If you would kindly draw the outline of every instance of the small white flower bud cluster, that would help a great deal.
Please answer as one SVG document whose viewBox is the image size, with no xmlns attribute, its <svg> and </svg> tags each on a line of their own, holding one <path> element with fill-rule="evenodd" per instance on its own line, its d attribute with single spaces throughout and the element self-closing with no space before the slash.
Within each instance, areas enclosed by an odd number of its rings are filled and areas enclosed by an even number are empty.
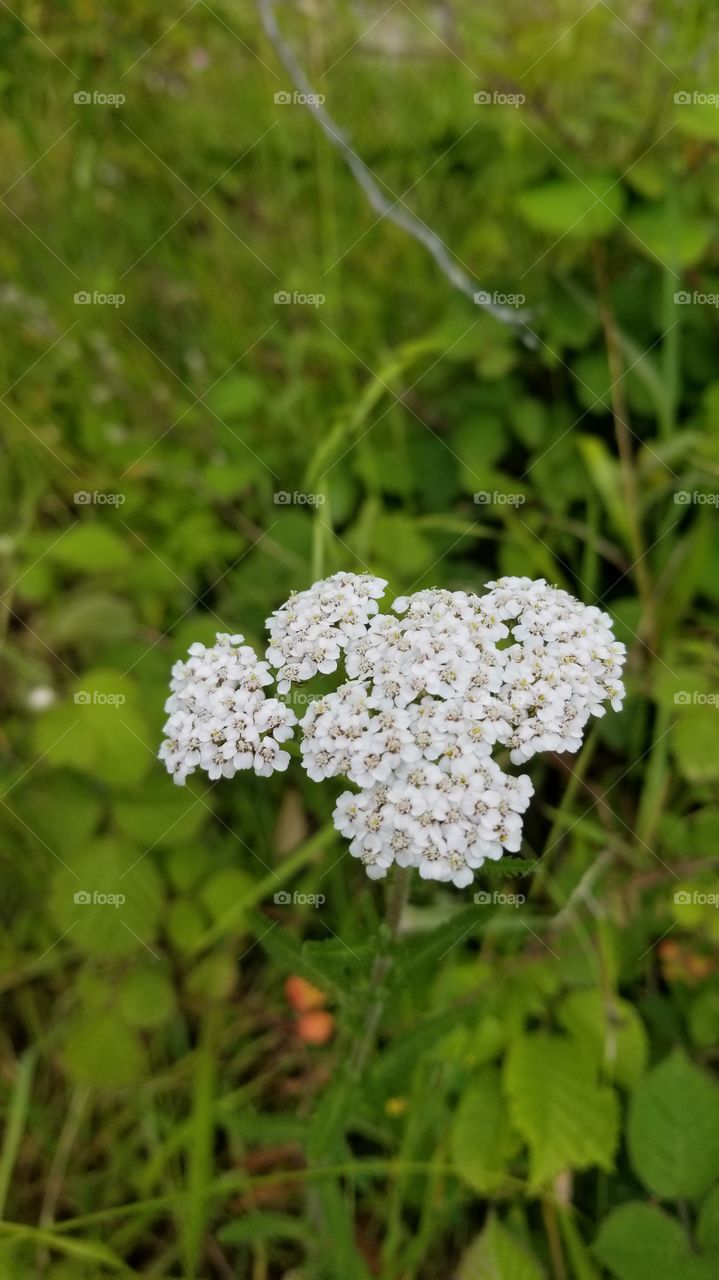
<svg viewBox="0 0 719 1280">
<path fill-rule="evenodd" d="M 619 710 L 624 692 L 621 677 L 625 648 L 614 640 L 608 616 L 539 579 L 505 578 L 490 584 L 484 596 L 430 589 L 394 601 L 394 614 L 379 616 L 377 603 L 387 583 L 370 575 L 339 573 L 294 596 L 268 619 L 270 642 L 264 663 L 237 637 L 219 636 L 216 647 L 192 646 L 190 660 L 174 667 L 167 740 L 159 753 L 180 783 L 197 766 L 217 778 L 250 766 L 263 775 L 286 767 L 290 756 L 277 745 L 291 736 L 296 717 L 283 703 L 263 693 L 276 667 L 279 693 L 287 693 L 294 682 L 335 671 L 343 655 L 348 681 L 312 703 L 300 723 L 302 762 L 311 780 L 344 776 L 360 790 L 341 794 L 334 812 L 334 822 L 372 878 L 382 878 L 392 864 L 417 867 L 422 877 L 467 886 L 484 861 L 521 847 L 522 818 L 534 790 L 528 775 L 511 776 L 494 758 L 495 748 L 504 748 L 515 765 L 544 750 L 578 750 L 588 717 L 604 715 L 606 701 Z"/>
<path fill-rule="evenodd" d="M 172 670 L 171 695 L 164 706 L 170 717 L 164 727 L 166 736 L 158 753 L 177 784 L 181 784 L 198 768 L 207 772 L 211 779 L 230 778 L 239 770 L 252 768 L 262 777 L 287 768 L 291 756 L 279 744 L 292 737 L 297 718 L 290 708 L 276 698 L 268 698 L 262 689 L 274 681 L 268 663 L 260 660 L 241 635 L 218 634 L 216 645 L 208 648 L 198 642 L 190 647 L 188 661 L 175 663 Z"/>
<path fill-rule="evenodd" d="M 278 691 L 283 694 L 288 692 L 292 684 L 306 680 L 318 673 L 329 674 L 337 669 L 341 654 L 350 640 L 363 634 L 368 620 L 378 609 L 377 600 L 383 596 L 387 581 L 368 574 L 359 575 L 341 572 L 314 584 L 311 588 L 291 595 L 290 599 L 267 620 L 270 638 L 267 654 L 268 661 L 278 669 Z"/>
</svg>

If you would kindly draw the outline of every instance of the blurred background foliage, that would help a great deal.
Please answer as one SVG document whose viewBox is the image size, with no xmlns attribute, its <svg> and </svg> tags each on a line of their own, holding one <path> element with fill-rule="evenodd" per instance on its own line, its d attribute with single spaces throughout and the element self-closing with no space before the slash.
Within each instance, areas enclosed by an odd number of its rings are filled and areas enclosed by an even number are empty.
<svg viewBox="0 0 719 1280">
<path fill-rule="evenodd" d="M 717 376 L 719 65 L 713 6 L 703 0 L 591 5 L 457 2 L 280 6 L 277 17 L 330 112 L 390 200 L 430 225 L 483 291 L 526 299 L 508 326 L 454 290 L 420 245 L 371 210 L 343 162 L 294 92 L 252 6 L 227 0 L 156 13 L 142 3 L 28 2 L 0 13 L 3 191 L 0 197 L 2 686 L 2 1101 L 7 1123 L 0 1159 L 0 1273 L 63 1280 L 111 1275 L 389 1280 L 708 1280 L 719 1272 L 719 1096 L 713 1077 L 719 1030 L 717 878 L 719 747 L 719 380 Z M 505 859 L 489 906 L 417 882 L 386 990 L 379 1050 L 360 1071 L 354 1049 L 371 997 L 369 973 L 383 902 L 327 826 L 333 798 L 298 777 L 174 790 L 156 762 L 169 666 L 192 641 L 239 629 L 260 644 L 266 613 L 322 573 L 369 566 L 400 592 L 430 585 L 475 589 L 499 572 L 542 576 L 609 610 L 630 650 L 626 710 L 595 728 L 578 760 L 548 759 L 533 768 L 538 793 L 521 861 Z M 325 904 L 275 902 L 277 890 L 324 895 Z M 122 906 L 76 901 L 76 893 L 122 894 Z M 121 305 L 75 302 L 81 293 L 125 296 Z M 312 983 L 309 1011 L 287 981 Z M 276 501 L 278 493 L 319 495 L 323 502 Z M 74 95 L 125 95 L 120 106 Z M 325 299 L 277 303 L 277 292 Z M 475 93 L 525 99 L 475 103 Z"/>
</svg>

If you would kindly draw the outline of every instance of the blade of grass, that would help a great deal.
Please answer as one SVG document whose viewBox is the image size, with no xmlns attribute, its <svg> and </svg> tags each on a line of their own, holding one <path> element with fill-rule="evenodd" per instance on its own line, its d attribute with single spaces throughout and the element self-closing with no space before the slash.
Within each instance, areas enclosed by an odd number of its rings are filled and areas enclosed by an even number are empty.
<svg viewBox="0 0 719 1280">
<path fill-rule="evenodd" d="M 7 1120 L 0 1161 L 0 1218 L 4 1215 L 9 1186 L 27 1116 L 31 1092 L 32 1080 L 37 1058 L 37 1049 L 30 1049 L 21 1056 L 8 1107 Z"/>
<path fill-rule="evenodd" d="M 200 1049 L 195 1073 L 192 1118 L 187 1151 L 187 1175 L 188 1203 L 182 1230 L 187 1280 L 196 1280 L 209 1211 L 207 1192 L 211 1179 L 214 1124 L 212 1103 L 215 1085 L 215 1031 L 217 1023 L 217 1012 L 213 1010 L 205 1018 L 202 1031 Z"/>
</svg>

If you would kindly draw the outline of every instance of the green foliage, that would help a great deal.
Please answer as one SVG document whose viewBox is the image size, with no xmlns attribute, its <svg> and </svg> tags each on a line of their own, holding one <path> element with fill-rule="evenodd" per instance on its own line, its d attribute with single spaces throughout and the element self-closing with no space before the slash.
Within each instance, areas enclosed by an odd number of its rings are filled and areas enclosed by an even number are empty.
<svg viewBox="0 0 719 1280">
<path fill-rule="evenodd" d="M 527 1250 L 493 1215 L 482 1232 L 468 1248 L 461 1260 L 457 1280 L 545 1280 L 546 1273 L 539 1263 Z"/>
<path fill-rule="evenodd" d="M 719 1253 L 712 1256 L 696 1256 L 679 1222 L 655 1207 L 642 1203 L 628 1203 L 613 1211 L 603 1223 L 595 1245 L 595 1251 L 599 1259 L 618 1280 L 674 1280 L 680 1276 L 685 1280 L 711 1280 L 719 1263 Z"/>
<path fill-rule="evenodd" d="M 508 1056 L 506 1082 L 513 1121 L 530 1148 L 530 1180 L 537 1187 L 550 1181 L 566 1168 L 578 1170 L 594 1165 L 611 1171 L 618 1138 L 618 1106 L 614 1091 L 599 1083 L 597 1068 L 587 1061 L 567 1037 L 534 1033 L 517 1039 Z"/>
<path fill-rule="evenodd" d="M 709 1189 L 719 1177 L 719 1088 L 680 1054 L 674 1054 L 649 1073 L 634 1094 L 629 1116 L 628 1135 L 630 1154 L 636 1172 L 649 1191 L 663 1198 L 693 1197 Z"/>
<path fill-rule="evenodd" d="M 463 1094 L 455 1116 L 452 1138 L 452 1155 L 457 1169 L 475 1191 L 483 1195 L 496 1190 L 502 1185 L 503 1173 L 519 1146 L 519 1139 L 510 1122 L 505 1100 L 502 1093 L 500 1077 L 497 1068 L 486 1068 L 474 1076 L 471 1083 Z"/>
</svg>

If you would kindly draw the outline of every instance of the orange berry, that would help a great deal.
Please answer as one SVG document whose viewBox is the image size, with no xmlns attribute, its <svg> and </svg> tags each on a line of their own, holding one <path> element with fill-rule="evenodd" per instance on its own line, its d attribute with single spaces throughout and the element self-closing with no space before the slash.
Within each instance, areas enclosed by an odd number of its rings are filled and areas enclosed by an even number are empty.
<svg viewBox="0 0 719 1280">
<path fill-rule="evenodd" d="M 289 1004 L 296 1010 L 301 1013 L 321 1008 L 325 1005 L 327 997 L 324 993 L 308 981 L 297 975 L 292 975 L 286 979 L 284 986 L 285 995 Z"/>
<path fill-rule="evenodd" d="M 327 1043 L 332 1037 L 334 1030 L 334 1017 L 325 1010 L 315 1010 L 301 1014 L 296 1023 L 297 1035 L 307 1044 L 320 1046 Z"/>
</svg>

